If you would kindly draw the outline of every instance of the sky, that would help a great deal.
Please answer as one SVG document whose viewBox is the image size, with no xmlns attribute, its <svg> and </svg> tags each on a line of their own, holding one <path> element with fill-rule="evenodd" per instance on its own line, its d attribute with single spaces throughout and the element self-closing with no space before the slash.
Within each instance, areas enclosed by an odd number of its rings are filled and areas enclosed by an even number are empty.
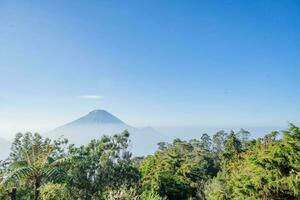
<svg viewBox="0 0 300 200">
<path fill-rule="evenodd" d="M 132 126 L 152 126 L 157 127 L 192 126 L 283 126 L 290 122 L 299 124 L 300 98 L 299 86 L 300 80 L 300 4 L 298 0 L 276 1 L 272 0 L 256 1 L 209 0 L 205 1 L 193 0 L 186 1 L 166 0 L 145 1 L 141 0 L 116 1 L 100 0 L 78 1 L 57 0 L 45 1 L 19 0 L 0 0 L 0 137 L 18 131 L 47 131 L 79 117 L 95 109 L 104 109 L 114 114 Z"/>
</svg>

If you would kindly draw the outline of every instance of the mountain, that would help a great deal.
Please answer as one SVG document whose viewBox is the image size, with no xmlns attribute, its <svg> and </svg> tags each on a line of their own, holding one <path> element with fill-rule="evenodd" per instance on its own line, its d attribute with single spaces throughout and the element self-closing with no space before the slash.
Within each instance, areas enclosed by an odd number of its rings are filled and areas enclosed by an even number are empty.
<svg viewBox="0 0 300 200">
<path fill-rule="evenodd" d="M 66 125 L 68 126 L 77 125 L 96 124 L 126 124 L 118 118 L 111 114 L 105 110 L 95 110 L 90 112 L 86 115 Z"/>
<path fill-rule="evenodd" d="M 2 160 L 8 157 L 10 150 L 11 143 L 8 141 L 2 138 L 0 138 L 0 160 Z"/>
<path fill-rule="evenodd" d="M 110 135 L 120 133 L 125 130 L 128 130 L 130 134 L 130 138 L 131 142 L 130 149 L 135 155 L 146 155 L 154 152 L 157 148 L 157 143 L 162 141 L 166 141 L 168 138 L 151 127 L 140 128 L 136 128 L 131 126 L 127 124 L 117 117 L 113 115 L 105 110 L 95 110 L 88 113 L 88 114 L 73 121 L 57 128 L 49 133 L 47 135 L 51 138 L 65 137 L 65 138 L 69 139 L 70 143 L 73 143 L 77 145 L 82 145 L 88 143 L 91 139 L 95 139 L 100 138 L 103 134 Z"/>
</svg>

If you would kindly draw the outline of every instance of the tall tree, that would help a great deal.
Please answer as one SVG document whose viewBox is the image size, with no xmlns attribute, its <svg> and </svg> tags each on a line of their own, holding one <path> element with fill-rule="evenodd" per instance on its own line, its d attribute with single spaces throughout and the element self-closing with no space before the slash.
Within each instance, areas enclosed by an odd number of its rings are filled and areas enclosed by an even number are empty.
<svg viewBox="0 0 300 200">
<path fill-rule="evenodd" d="M 219 155 L 223 152 L 225 148 L 225 144 L 227 139 L 227 134 L 224 130 L 220 130 L 222 131 L 218 131 L 215 135 L 214 133 L 212 141 L 213 143 L 213 151 L 217 153 Z"/>
<path fill-rule="evenodd" d="M 224 154 L 223 153 L 224 158 L 230 160 L 236 158 L 242 150 L 242 148 L 241 141 L 237 138 L 236 134 L 232 131 L 231 131 L 227 138 L 225 145 Z"/>
<path fill-rule="evenodd" d="M 242 129 L 239 130 L 236 135 L 240 142 L 241 142 L 241 146 L 242 150 L 246 150 L 250 144 L 250 132 L 242 128 Z"/>
<path fill-rule="evenodd" d="M 207 152 L 210 152 L 211 151 L 212 143 L 210 136 L 206 133 L 205 133 L 203 134 L 202 134 L 200 142 L 200 145 L 203 150 Z"/>
<path fill-rule="evenodd" d="M 69 186 L 73 188 L 73 198 L 82 198 L 88 200 L 97 198 L 98 199 L 105 190 L 118 188 L 122 185 L 126 185 L 129 186 L 137 182 L 139 178 L 139 172 L 132 161 L 131 154 L 127 150 L 129 143 L 129 134 L 127 130 L 122 133 L 123 134 L 111 136 L 113 137 L 104 136 L 100 139 L 96 140 L 92 140 L 89 144 L 79 147 L 70 147 L 70 154 L 72 158 L 72 164 L 67 172 L 70 178 Z"/>
<path fill-rule="evenodd" d="M 288 130 L 284 131 L 282 135 L 279 137 L 277 132 L 272 132 L 261 139 L 257 139 L 255 143 L 251 147 L 243 151 L 239 150 L 240 144 L 233 134 L 229 135 L 226 145 L 226 153 L 224 158 L 225 160 L 222 171 L 218 175 L 207 187 L 207 199 L 211 200 L 220 199 L 266 199 L 295 200 L 299 200 L 300 192 L 300 129 L 297 127 L 291 124 Z"/>
<path fill-rule="evenodd" d="M 153 155 L 148 156 L 141 164 L 140 169 L 143 177 L 142 180 L 142 185 L 144 190 L 154 190 L 159 193 L 162 197 L 166 197 L 169 199 L 178 200 L 182 200 L 190 198 L 194 198 L 202 196 L 202 189 L 204 184 L 208 179 L 216 174 L 216 171 L 211 160 L 209 150 L 210 148 L 208 144 L 206 148 L 208 150 L 203 152 L 203 145 L 202 141 L 194 140 L 188 142 L 177 139 L 169 145 L 165 149 L 158 151 Z M 204 137 L 205 144 L 207 144 L 207 137 Z"/>
<path fill-rule="evenodd" d="M 8 167 L 8 169 L 1 183 L 4 184 L 14 180 L 17 183 L 27 183 L 33 189 L 34 193 L 34 197 L 33 199 L 37 200 L 39 197 L 39 189 L 42 184 L 49 182 L 61 180 L 64 174 L 63 169 L 59 165 L 61 160 L 54 160 L 52 156 L 55 148 L 49 139 L 44 139 L 37 133 L 33 134 L 29 133 L 23 134 L 19 133 L 16 137 L 14 142 L 12 146 L 12 152 L 10 157 L 11 161 Z"/>
</svg>

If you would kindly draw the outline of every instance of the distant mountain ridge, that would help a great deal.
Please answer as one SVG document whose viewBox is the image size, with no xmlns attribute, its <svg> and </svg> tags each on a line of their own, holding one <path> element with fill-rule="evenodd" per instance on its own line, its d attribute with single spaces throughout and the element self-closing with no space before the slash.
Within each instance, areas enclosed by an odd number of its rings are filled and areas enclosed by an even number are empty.
<svg viewBox="0 0 300 200">
<path fill-rule="evenodd" d="M 75 144 L 80 145 L 88 143 L 91 139 L 95 139 L 100 138 L 103 134 L 110 135 L 117 134 L 123 132 L 124 130 L 128 130 L 130 134 L 131 145 L 131 149 L 134 154 L 139 155 L 144 155 L 152 153 L 156 150 L 158 142 L 165 141 L 167 140 L 166 136 L 160 133 L 151 127 L 137 128 L 131 126 L 127 124 L 117 117 L 105 110 L 93 110 L 87 114 L 75 120 L 57 128 L 49 133 L 48 136 L 51 138 L 57 138 L 62 136 L 67 138 L 70 142 Z"/>
</svg>

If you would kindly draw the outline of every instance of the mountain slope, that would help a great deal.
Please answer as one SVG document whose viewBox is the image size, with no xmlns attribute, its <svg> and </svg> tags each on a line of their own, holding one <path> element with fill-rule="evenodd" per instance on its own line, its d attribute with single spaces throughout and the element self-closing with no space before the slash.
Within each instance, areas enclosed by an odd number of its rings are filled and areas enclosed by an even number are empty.
<svg viewBox="0 0 300 200">
<path fill-rule="evenodd" d="M 86 115 L 66 125 L 77 125 L 82 124 L 80 125 L 89 124 L 126 124 L 118 118 L 111 114 L 105 110 L 95 110 L 90 112 Z"/>
<path fill-rule="evenodd" d="M 9 153 L 10 153 L 10 149 L 11 143 L 8 141 L 2 138 L 0 138 L 0 160 L 2 160 L 8 157 Z"/>
<path fill-rule="evenodd" d="M 143 128 L 141 129 L 133 127 L 125 123 L 120 119 L 108 112 L 104 110 L 95 110 L 90 112 L 86 115 L 77 119 L 58 128 L 54 130 L 49 133 L 49 137 L 53 138 L 57 138 L 61 136 L 66 137 L 72 143 L 78 145 L 82 145 L 88 143 L 91 139 L 95 139 L 100 138 L 103 134 L 110 135 L 120 133 L 125 130 L 128 130 L 130 134 L 131 146 L 131 151 L 136 155 L 145 155 L 154 152 L 157 148 L 157 143 L 162 141 L 166 141 L 166 137 L 152 128 L 150 127 Z"/>
</svg>

